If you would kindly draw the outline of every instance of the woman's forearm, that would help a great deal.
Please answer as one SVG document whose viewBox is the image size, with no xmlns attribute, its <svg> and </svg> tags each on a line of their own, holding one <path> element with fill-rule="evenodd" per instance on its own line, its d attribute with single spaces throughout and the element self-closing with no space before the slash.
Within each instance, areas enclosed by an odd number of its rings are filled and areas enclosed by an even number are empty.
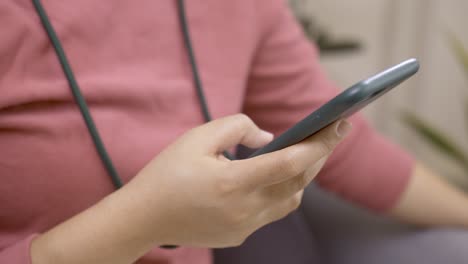
<svg viewBox="0 0 468 264">
<path fill-rule="evenodd" d="M 46 264 L 63 263 L 72 264 L 77 263 L 98 264 L 130 264 L 150 250 L 155 242 L 148 237 L 143 230 L 139 230 L 139 223 L 138 206 L 132 198 L 132 194 L 127 190 L 122 189 L 107 197 L 92 207 L 39 236 L 32 242 L 31 249 L 32 264 Z"/>
<path fill-rule="evenodd" d="M 400 220 L 414 224 L 425 226 L 447 226 L 464 227 L 468 228 L 468 196 L 464 193 L 446 182 L 434 173 L 418 162 L 414 168 L 407 188 L 394 208 L 390 212 L 391 215 Z"/>
</svg>

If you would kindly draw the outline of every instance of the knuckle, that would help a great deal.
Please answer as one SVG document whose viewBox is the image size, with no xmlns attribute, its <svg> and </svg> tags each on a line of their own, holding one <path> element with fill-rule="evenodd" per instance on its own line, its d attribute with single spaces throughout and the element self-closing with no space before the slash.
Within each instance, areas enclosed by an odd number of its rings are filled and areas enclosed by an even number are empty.
<svg viewBox="0 0 468 264">
<path fill-rule="evenodd" d="M 326 156 L 330 154 L 332 152 L 336 145 L 335 140 L 328 136 L 323 138 L 318 142 L 317 147 L 317 151 L 319 152 L 320 156 Z"/>
<path fill-rule="evenodd" d="M 309 182 L 313 180 L 323 168 L 325 164 L 328 159 L 328 156 L 325 156 L 325 157 L 321 159 L 306 170 L 305 173 L 306 177 Z"/>
<path fill-rule="evenodd" d="M 272 212 L 271 217 L 272 215 L 271 221 L 275 221 L 281 219 L 285 217 L 295 210 L 298 209 L 302 201 L 302 197 L 303 191 L 301 191 L 290 197 L 282 201 L 281 206 L 279 206 Z"/>
<path fill-rule="evenodd" d="M 234 241 L 233 246 L 236 247 L 241 246 L 246 241 L 247 237 L 248 236 L 243 236 L 239 238 Z"/>
<path fill-rule="evenodd" d="M 280 173 L 282 173 L 288 175 L 297 175 L 301 173 L 301 169 L 299 167 L 295 158 L 295 157 L 294 153 L 292 153 L 288 152 L 288 153 L 284 158 L 283 160 L 278 163 Z"/>
<path fill-rule="evenodd" d="M 285 202 L 282 206 L 282 208 L 277 211 L 276 214 L 273 219 L 275 221 L 279 219 L 281 219 L 285 217 L 295 210 L 300 206 L 301 200 L 294 196 L 285 201 Z"/>
<path fill-rule="evenodd" d="M 237 190 L 238 186 L 238 184 L 234 179 L 234 178 L 228 175 L 223 175 L 225 176 L 220 177 L 216 184 L 216 189 L 219 194 L 223 197 L 227 196 L 233 193 Z"/>
<path fill-rule="evenodd" d="M 228 225 L 234 228 L 244 225 L 250 218 L 251 214 L 245 209 L 240 209 L 242 210 L 231 210 L 226 213 L 227 215 L 227 219 Z"/>
<path fill-rule="evenodd" d="M 307 177 L 304 173 L 303 175 L 298 176 L 295 182 L 294 190 L 297 191 L 304 189 L 308 184 L 309 182 Z"/>
<path fill-rule="evenodd" d="M 294 211 L 294 210 L 298 209 L 302 201 L 302 196 L 298 195 L 294 195 L 291 199 L 290 204 L 290 211 Z"/>
<path fill-rule="evenodd" d="M 321 168 L 314 168 L 310 170 L 309 170 L 304 173 L 304 177 L 306 182 L 306 186 L 305 184 L 304 188 L 311 183 L 318 174 L 320 172 Z"/>
<path fill-rule="evenodd" d="M 244 114 L 237 114 L 230 117 L 233 125 L 234 125 L 237 130 L 243 131 L 248 130 L 252 127 L 256 127 L 255 126 L 254 122 L 246 115 Z"/>
<path fill-rule="evenodd" d="M 239 123 L 247 126 L 248 125 L 254 124 L 253 123 L 253 121 L 246 115 L 242 113 L 234 115 L 234 117 Z"/>
</svg>

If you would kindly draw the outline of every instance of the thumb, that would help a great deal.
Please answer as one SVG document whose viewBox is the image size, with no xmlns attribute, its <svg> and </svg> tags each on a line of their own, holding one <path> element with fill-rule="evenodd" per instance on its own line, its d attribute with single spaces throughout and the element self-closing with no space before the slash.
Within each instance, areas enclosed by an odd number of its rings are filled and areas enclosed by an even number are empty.
<svg viewBox="0 0 468 264">
<path fill-rule="evenodd" d="M 200 141 L 199 142 L 205 151 L 211 154 L 217 154 L 237 145 L 239 143 L 251 148 L 258 148 L 270 142 L 273 138 L 273 134 L 262 130 L 256 126 L 250 118 L 243 114 L 237 114 L 212 121 L 195 129 L 195 133 L 199 136 Z"/>
<path fill-rule="evenodd" d="M 321 131 L 299 143 L 280 150 L 250 158 L 236 164 L 244 168 L 244 174 L 252 186 L 266 186 L 279 183 L 290 179 L 299 175 L 312 165 L 320 162 L 325 157 L 331 154 L 333 150 L 349 133 L 351 129 L 351 125 L 346 121 L 341 120 L 321 130 Z"/>
</svg>

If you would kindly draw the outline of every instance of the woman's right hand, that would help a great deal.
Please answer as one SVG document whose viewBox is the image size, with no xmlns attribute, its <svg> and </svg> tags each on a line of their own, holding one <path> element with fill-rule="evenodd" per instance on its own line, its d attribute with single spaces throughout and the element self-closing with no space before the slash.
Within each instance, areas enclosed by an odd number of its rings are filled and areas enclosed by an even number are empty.
<svg viewBox="0 0 468 264">
<path fill-rule="evenodd" d="M 33 264 L 53 263 L 124 264 L 132 263 L 157 245 L 175 245 L 205 247 L 226 247 L 240 245 L 253 231 L 284 216 L 299 206 L 303 189 L 317 174 L 332 151 L 349 129 L 350 125 L 343 121 L 332 125 L 307 140 L 285 149 L 246 160 L 231 161 L 221 156 L 222 152 L 238 144 L 243 144 L 250 147 L 260 147 L 271 140 L 272 136 L 256 127 L 250 119 L 243 115 L 235 115 L 210 122 L 188 132 L 158 155 L 129 183 L 93 206 L 36 237 L 31 243 L 31 259 Z"/>
<path fill-rule="evenodd" d="M 332 125 L 305 141 L 279 151 L 244 160 L 229 161 L 222 156 L 222 152 L 238 144 L 242 144 L 252 148 L 258 148 L 271 141 L 272 135 L 261 130 L 245 115 L 235 115 L 216 120 L 191 130 L 163 151 L 142 170 L 124 189 L 132 194 L 134 206 L 131 210 L 136 218 L 141 233 L 158 245 L 165 244 L 204 247 L 225 247 L 239 245 L 252 233 L 259 228 L 285 216 L 299 206 L 303 190 L 317 174 L 334 148 L 349 130 L 350 126 L 345 120 Z"/>
</svg>

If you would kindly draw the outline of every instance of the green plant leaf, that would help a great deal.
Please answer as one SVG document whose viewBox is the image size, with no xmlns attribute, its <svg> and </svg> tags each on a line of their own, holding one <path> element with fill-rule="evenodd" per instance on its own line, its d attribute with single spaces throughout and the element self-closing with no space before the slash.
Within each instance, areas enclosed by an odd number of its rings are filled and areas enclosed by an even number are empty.
<svg viewBox="0 0 468 264">
<path fill-rule="evenodd" d="M 446 154 L 451 158 L 458 162 L 466 169 L 468 169 L 468 159 L 463 151 L 454 143 L 446 136 L 440 131 L 431 126 L 421 119 L 415 115 L 408 112 L 404 112 L 402 116 L 403 121 L 425 140 L 426 142 L 430 144 L 436 148 L 441 152 Z"/>
<path fill-rule="evenodd" d="M 454 34 L 450 32 L 447 33 L 448 39 L 449 41 L 453 51 L 457 59 L 464 68 L 465 72 L 468 78 L 468 52 L 465 48 L 461 40 Z"/>
</svg>

